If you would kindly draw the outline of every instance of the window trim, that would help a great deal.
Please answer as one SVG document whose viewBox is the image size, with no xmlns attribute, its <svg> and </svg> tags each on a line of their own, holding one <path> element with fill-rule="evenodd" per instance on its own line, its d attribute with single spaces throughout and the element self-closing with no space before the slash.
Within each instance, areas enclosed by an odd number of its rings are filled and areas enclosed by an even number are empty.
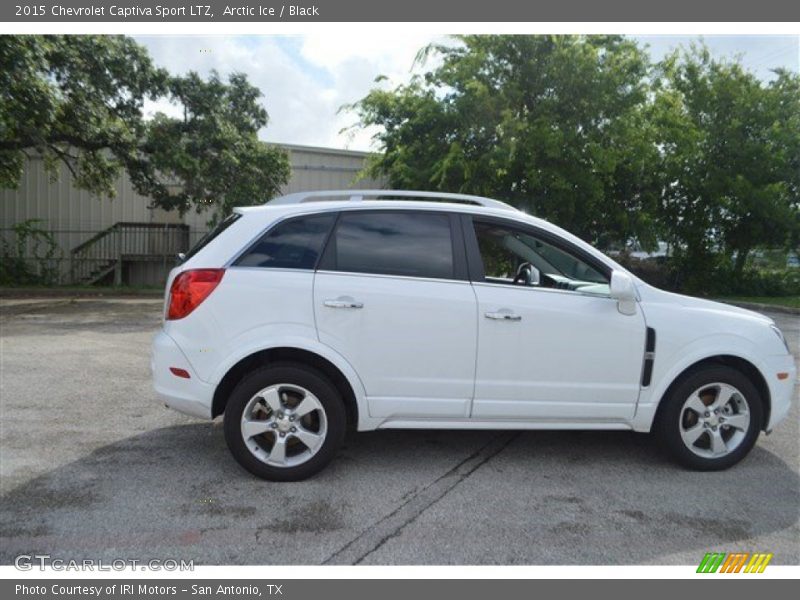
<svg viewBox="0 0 800 600">
<path fill-rule="evenodd" d="M 559 236 L 534 225 L 492 215 L 461 214 L 461 220 L 465 242 L 467 246 L 466 253 L 471 281 L 476 284 L 510 287 L 506 284 L 502 284 L 486 281 L 484 264 L 481 256 L 474 225 L 475 221 L 495 224 L 518 230 L 536 237 L 562 251 L 573 255 L 599 272 L 608 279 L 609 285 L 613 269 L 584 250 Z M 517 285 L 521 289 L 531 289 L 548 292 L 549 288 L 526 288 Z M 578 290 L 556 290 L 573 294 L 581 294 Z M 606 297 L 598 294 L 582 294 L 594 297 Z"/>
<path fill-rule="evenodd" d="M 299 214 L 290 214 L 282 216 L 271 223 L 258 234 L 226 263 L 225 268 L 271 270 L 276 270 L 300 272 L 315 272 L 320 262 L 331 234 L 338 221 L 338 211 L 327 211 L 310 212 Z M 294 220 L 331 214 L 333 212 L 333 217 L 331 225 L 325 234 L 322 246 L 313 266 L 309 268 L 277 267 L 250 265 L 239 265 L 237 262 L 259 244 L 264 237 L 270 234 L 279 227 Z"/>
<path fill-rule="evenodd" d="M 388 209 L 373 208 L 369 209 L 356 209 L 340 210 L 331 230 L 321 253 L 315 270 L 321 272 L 362 276 L 393 277 L 414 280 L 439 281 L 470 281 L 468 264 L 465 254 L 466 248 L 463 235 L 463 229 L 459 222 L 459 214 L 451 211 L 395 208 Z M 390 273 L 371 273 L 341 270 L 336 263 L 336 238 L 335 234 L 343 216 L 352 214 L 403 214 L 438 215 L 447 217 L 450 236 L 453 260 L 453 276 L 440 278 L 425 276 L 406 275 Z"/>
</svg>

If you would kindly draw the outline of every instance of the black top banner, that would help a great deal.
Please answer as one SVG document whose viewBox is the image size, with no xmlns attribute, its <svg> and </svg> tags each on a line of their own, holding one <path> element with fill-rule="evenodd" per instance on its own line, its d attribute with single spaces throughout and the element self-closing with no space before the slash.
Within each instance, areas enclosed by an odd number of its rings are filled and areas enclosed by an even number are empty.
<svg viewBox="0 0 800 600">
<path fill-rule="evenodd" d="M 244 0 L 237 2 L 221 0 L 35 0 L 31 2 L 13 2 L 0 3 L 0 17 L 3 22 L 580 22 L 639 22 L 783 22 L 800 20 L 800 3 L 787 0 L 675 0 L 489 0 L 394 0 L 380 2 L 376 0 L 319 0 L 295 3 L 284 3 L 273 0 Z"/>
</svg>

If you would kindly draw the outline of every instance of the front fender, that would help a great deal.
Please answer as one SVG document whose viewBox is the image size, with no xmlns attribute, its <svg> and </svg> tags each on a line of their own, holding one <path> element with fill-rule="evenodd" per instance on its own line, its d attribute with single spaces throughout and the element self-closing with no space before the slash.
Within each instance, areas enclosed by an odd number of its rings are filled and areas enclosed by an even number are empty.
<svg viewBox="0 0 800 600">
<path fill-rule="evenodd" d="M 660 402 L 670 385 L 684 372 L 692 366 L 704 360 L 722 355 L 731 356 L 745 360 L 754 365 L 768 382 L 766 365 L 757 352 L 755 344 L 747 338 L 734 334 L 716 334 L 698 338 L 688 344 L 673 348 L 668 348 L 663 356 L 657 345 L 651 386 L 643 388 L 640 394 L 632 424 L 634 431 L 650 431 Z"/>
</svg>

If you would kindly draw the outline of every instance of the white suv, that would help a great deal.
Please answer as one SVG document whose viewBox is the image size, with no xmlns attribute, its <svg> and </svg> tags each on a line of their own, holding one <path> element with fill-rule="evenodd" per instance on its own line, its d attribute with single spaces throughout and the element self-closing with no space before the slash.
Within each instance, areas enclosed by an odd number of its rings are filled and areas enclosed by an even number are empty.
<svg viewBox="0 0 800 600">
<path fill-rule="evenodd" d="M 462 195 L 380 190 L 292 194 L 262 206 L 237 209 L 187 255 L 169 276 L 163 328 L 154 339 L 152 365 L 156 391 L 169 407 L 208 420 L 223 414 L 226 442 L 239 464 L 258 476 L 274 480 L 298 480 L 316 473 L 334 457 L 349 425 L 361 431 L 386 428 L 654 430 L 673 457 L 688 467 L 704 470 L 724 469 L 744 458 L 762 430 L 769 431 L 788 413 L 797 371 L 782 334 L 770 319 L 751 311 L 656 290 L 583 241 L 555 226 L 494 200 Z"/>
</svg>

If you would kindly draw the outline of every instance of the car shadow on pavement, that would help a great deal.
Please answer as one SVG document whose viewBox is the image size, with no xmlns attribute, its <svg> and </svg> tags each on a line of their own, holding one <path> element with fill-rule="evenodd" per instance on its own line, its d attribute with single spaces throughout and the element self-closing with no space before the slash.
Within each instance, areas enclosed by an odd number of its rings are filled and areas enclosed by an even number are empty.
<svg viewBox="0 0 800 600">
<path fill-rule="evenodd" d="M 0 562 L 9 565 L 18 554 L 44 553 L 64 559 L 185 558 L 200 564 L 321 564 L 356 539 L 366 539 L 371 529 L 401 507 L 407 506 L 502 435 L 509 438 L 502 450 L 441 488 L 442 492 L 415 511 L 369 554 L 368 562 L 388 564 L 642 564 L 722 546 L 751 552 L 748 541 L 794 529 L 800 515 L 800 478 L 781 458 L 758 446 L 743 463 L 724 473 L 697 473 L 683 470 L 664 459 L 650 436 L 625 432 L 380 431 L 350 435 L 336 460 L 315 478 L 297 484 L 260 481 L 241 469 L 228 454 L 220 427 L 194 423 L 157 429 L 87 451 L 87 455 L 19 485 L 0 498 Z M 790 555 L 776 556 L 775 562 L 797 562 L 797 535 L 787 532 L 795 540 Z"/>
</svg>

